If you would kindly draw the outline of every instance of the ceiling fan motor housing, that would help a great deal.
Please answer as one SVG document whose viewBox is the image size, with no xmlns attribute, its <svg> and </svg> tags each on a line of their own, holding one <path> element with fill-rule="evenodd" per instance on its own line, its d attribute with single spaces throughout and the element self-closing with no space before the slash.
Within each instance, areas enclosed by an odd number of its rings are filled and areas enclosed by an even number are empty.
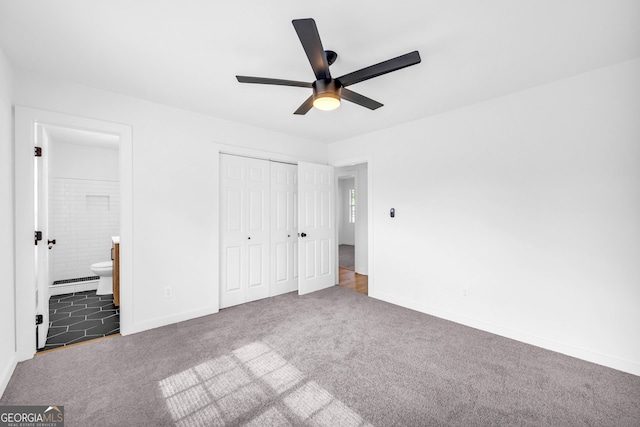
<svg viewBox="0 0 640 427">
<path fill-rule="evenodd" d="M 313 95 L 314 99 L 328 97 L 334 98 L 340 100 L 341 96 L 342 86 L 339 81 L 332 79 L 321 79 L 316 81 L 312 84 L 313 90 Z"/>
</svg>

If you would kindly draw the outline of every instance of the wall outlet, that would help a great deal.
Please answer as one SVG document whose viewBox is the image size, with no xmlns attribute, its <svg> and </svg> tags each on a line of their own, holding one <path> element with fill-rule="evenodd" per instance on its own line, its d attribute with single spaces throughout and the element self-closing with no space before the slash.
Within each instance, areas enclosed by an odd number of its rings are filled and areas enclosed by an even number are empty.
<svg viewBox="0 0 640 427">
<path fill-rule="evenodd" d="M 468 298 L 469 296 L 469 290 L 467 288 L 463 288 L 462 291 L 462 297 L 464 298 Z"/>
<path fill-rule="evenodd" d="M 173 291 L 172 287 L 168 286 L 164 288 L 164 294 L 165 298 L 169 298 L 173 296 Z"/>
</svg>

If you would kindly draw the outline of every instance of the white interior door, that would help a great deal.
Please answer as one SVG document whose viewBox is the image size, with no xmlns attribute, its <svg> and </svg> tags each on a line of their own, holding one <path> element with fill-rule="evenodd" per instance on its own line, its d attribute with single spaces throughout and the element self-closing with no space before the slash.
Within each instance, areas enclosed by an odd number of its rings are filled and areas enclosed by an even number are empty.
<svg viewBox="0 0 640 427">
<path fill-rule="evenodd" d="M 35 125 L 35 146 L 42 148 L 42 157 L 34 157 L 34 230 L 41 232 L 41 240 L 36 242 L 34 254 L 36 271 L 35 275 L 36 315 L 42 315 L 42 323 L 36 326 L 37 330 L 37 349 L 45 346 L 49 328 L 49 289 L 48 230 L 48 165 L 47 161 L 48 147 L 46 136 L 42 125 Z"/>
<path fill-rule="evenodd" d="M 269 296 L 269 223 L 268 219 L 269 209 L 269 162 L 260 160 L 228 155 L 220 155 L 221 188 L 221 230 L 220 234 L 221 248 L 220 308 L 229 307 Z"/>
<path fill-rule="evenodd" d="M 271 162 L 271 254 L 271 270 L 270 297 L 294 291 L 298 288 L 298 238 L 297 234 L 298 222 L 297 204 L 298 186 L 298 166 L 289 164 Z"/>
<path fill-rule="evenodd" d="M 298 206 L 299 224 L 299 294 L 301 295 L 327 288 L 336 284 L 335 266 L 335 240 L 334 179 L 334 168 L 330 166 L 301 162 L 298 165 L 299 184 L 298 188 L 299 200 Z"/>
<path fill-rule="evenodd" d="M 247 249 L 248 277 L 245 302 L 261 299 L 269 296 L 269 233 L 270 225 L 269 221 L 270 189 L 269 161 L 247 158 L 246 160 L 247 178 L 247 235 L 246 239 Z"/>
</svg>

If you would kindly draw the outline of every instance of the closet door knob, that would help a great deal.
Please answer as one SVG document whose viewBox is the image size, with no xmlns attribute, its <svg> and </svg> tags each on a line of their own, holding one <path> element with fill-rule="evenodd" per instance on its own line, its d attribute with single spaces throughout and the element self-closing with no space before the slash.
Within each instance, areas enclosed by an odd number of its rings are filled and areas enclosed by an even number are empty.
<svg viewBox="0 0 640 427">
<path fill-rule="evenodd" d="M 301 237 L 306 237 L 307 235 L 307 234 L 303 232 L 302 234 L 301 232 Z"/>
</svg>

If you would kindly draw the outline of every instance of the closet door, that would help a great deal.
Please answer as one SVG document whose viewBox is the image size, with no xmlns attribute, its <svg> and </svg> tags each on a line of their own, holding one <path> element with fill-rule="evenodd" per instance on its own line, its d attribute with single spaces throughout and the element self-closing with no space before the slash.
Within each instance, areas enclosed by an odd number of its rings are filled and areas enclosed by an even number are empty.
<svg viewBox="0 0 640 427">
<path fill-rule="evenodd" d="M 270 297 L 297 290 L 298 286 L 298 247 L 297 224 L 297 182 L 298 174 L 296 165 L 272 162 L 271 167 L 271 277 Z"/>
<path fill-rule="evenodd" d="M 229 307 L 269 296 L 269 264 L 268 260 L 269 230 L 268 216 L 269 212 L 269 162 L 227 155 L 220 155 L 220 182 L 221 190 L 220 211 L 221 269 L 220 292 L 220 308 Z"/>
<path fill-rule="evenodd" d="M 246 182 L 247 194 L 247 217 L 246 221 L 247 227 L 246 245 L 247 249 L 247 284 L 245 302 L 247 302 L 269 297 L 269 206 L 270 202 L 269 193 L 269 171 L 270 161 L 246 158 L 247 178 Z"/>
</svg>

